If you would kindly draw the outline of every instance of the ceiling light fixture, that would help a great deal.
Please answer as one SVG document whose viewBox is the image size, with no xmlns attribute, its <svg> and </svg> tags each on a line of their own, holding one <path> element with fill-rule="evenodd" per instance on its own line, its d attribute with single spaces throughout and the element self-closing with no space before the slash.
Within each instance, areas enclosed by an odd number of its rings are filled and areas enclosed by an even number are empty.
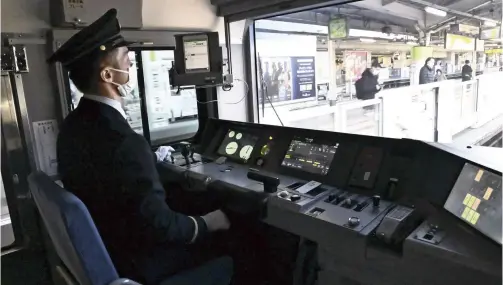
<svg viewBox="0 0 503 285">
<path fill-rule="evenodd" d="M 441 17 L 445 17 L 447 14 L 447 12 L 431 7 L 425 7 L 424 9 L 427 13 L 435 15 Z"/>
</svg>

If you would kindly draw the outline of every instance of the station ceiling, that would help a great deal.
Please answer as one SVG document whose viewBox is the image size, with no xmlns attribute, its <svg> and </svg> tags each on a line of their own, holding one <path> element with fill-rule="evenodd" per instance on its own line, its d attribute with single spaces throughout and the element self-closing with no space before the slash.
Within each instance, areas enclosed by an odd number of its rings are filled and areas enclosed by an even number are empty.
<svg viewBox="0 0 503 285">
<path fill-rule="evenodd" d="M 444 27 L 454 23 L 463 23 L 477 26 L 486 19 L 502 22 L 502 0 L 371 0 L 355 1 L 347 4 L 347 1 L 303 0 L 211 0 L 212 4 L 218 7 L 221 15 L 228 16 L 231 12 L 241 13 L 238 18 L 248 18 L 245 16 L 250 14 L 250 18 L 260 18 L 266 16 L 273 16 L 287 20 L 310 23 L 326 24 L 326 17 L 332 17 L 338 15 L 342 15 L 352 18 L 359 19 L 365 22 L 373 22 L 385 25 L 394 25 L 402 28 L 407 31 L 414 32 L 419 28 L 425 31 L 429 31 Z M 447 12 L 447 16 L 440 17 L 426 13 L 423 9 L 427 6 L 437 7 Z M 292 11 L 297 12 L 292 14 L 284 14 Z"/>
</svg>

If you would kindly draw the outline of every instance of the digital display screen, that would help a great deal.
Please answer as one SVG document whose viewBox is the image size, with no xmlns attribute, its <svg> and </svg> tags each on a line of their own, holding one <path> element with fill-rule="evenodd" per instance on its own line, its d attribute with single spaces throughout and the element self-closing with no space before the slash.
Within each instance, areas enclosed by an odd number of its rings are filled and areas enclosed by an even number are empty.
<svg viewBox="0 0 503 285">
<path fill-rule="evenodd" d="M 252 153 L 257 141 L 257 137 L 253 135 L 243 132 L 235 130 L 230 129 L 226 134 L 217 152 L 219 155 L 240 160 L 246 162 L 248 161 Z"/>
<path fill-rule="evenodd" d="M 199 36 L 184 36 L 183 40 L 185 59 L 185 66 L 186 72 L 206 72 L 210 70 L 209 61 L 209 57 L 208 40 L 207 36 L 197 35 Z"/>
<path fill-rule="evenodd" d="M 468 163 L 466 163 L 463 168 L 448 198 L 444 205 L 445 209 L 453 214 L 488 237 L 500 244 L 502 243 L 502 176 L 496 174 Z"/>
<path fill-rule="evenodd" d="M 336 152 L 339 145 L 338 143 L 334 145 L 321 144 L 313 143 L 313 139 L 298 139 L 296 138 L 291 141 L 287 152 L 282 163 L 282 166 L 297 169 L 315 174 L 327 175 Z"/>
</svg>

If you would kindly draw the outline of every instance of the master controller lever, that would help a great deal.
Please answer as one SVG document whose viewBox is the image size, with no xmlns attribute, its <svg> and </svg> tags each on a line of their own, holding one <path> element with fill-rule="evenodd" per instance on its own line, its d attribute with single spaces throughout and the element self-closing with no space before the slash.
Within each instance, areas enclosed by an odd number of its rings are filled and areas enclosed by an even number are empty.
<svg viewBox="0 0 503 285">
<path fill-rule="evenodd" d="M 191 150 L 191 146 L 190 143 L 186 142 L 182 142 L 180 143 L 181 147 L 181 155 L 184 157 L 185 161 L 185 166 L 189 167 L 190 165 L 189 159 L 189 155 Z"/>
<path fill-rule="evenodd" d="M 379 207 L 381 199 L 382 198 L 378 195 L 374 195 L 372 198 L 373 207 Z"/>
<path fill-rule="evenodd" d="M 279 178 L 270 176 L 256 172 L 252 171 L 250 171 L 246 174 L 248 178 L 255 181 L 262 182 L 264 186 L 264 192 L 269 193 L 275 193 L 280 182 Z"/>
</svg>

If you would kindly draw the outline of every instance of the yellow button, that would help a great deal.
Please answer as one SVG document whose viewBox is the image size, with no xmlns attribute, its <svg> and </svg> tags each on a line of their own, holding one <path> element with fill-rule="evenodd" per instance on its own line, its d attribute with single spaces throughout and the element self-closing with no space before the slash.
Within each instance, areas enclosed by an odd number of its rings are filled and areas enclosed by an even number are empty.
<svg viewBox="0 0 503 285">
<path fill-rule="evenodd" d="M 469 207 L 465 207 L 464 211 L 463 212 L 461 217 L 465 219 L 466 219 L 468 214 L 470 210 L 470 209 Z"/>
<path fill-rule="evenodd" d="M 474 226 L 477 222 L 480 216 L 481 215 L 477 212 L 474 212 L 472 219 L 470 221 Z"/>
<path fill-rule="evenodd" d="M 486 200 L 490 200 L 489 199 L 493 191 L 493 188 L 489 187 L 488 187 L 485 193 L 483 198 Z"/>
<path fill-rule="evenodd" d="M 477 198 L 476 197 L 474 204 L 473 202 L 472 208 L 473 210 L 477 210 L 479 205 L 480 205 L 481 200 Z"/>
<path fill-rule="evenodd" d="M 465 197 L 465 198 L 463 202 L 464 205 L 466 206 L 467 205 L 469 201 L 472 196 L 468 193 Z"/>
<path fill-rule="evenodd" d="M 472 210 L 470 208 L 468 214 L 466 218 L 467 221 L 471 221 L 472 218 L 474 213 L 476 213 Z"/>
<path fill-rule="evenodd" d="M 467 205 L 467 206 L 472 207 L 472 206 L 476 199 L 476 197 L 472 196 L 471 197 Z"/>
<path fill-rule="evenodd" d="M 483 175 L 484 171 L 480 169 L 477 174 L 474 180 L 477 182 L 479 182 Z"/>
</svg>

